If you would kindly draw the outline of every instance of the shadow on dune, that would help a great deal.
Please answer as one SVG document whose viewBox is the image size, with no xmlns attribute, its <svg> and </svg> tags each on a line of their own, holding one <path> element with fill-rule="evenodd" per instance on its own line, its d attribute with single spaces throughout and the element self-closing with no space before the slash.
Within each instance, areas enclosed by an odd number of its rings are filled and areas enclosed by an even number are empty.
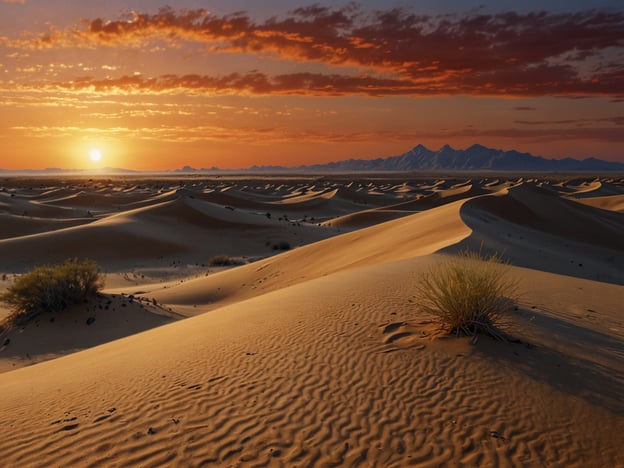
<svg viewBox="0 0 624 468">
<path fill-rule="evenodd" d="M 460 214 L 462 220 L 472 231 L 471 235 L 459 243 L 442 250 L 442 252 L 454 253 L 463 250 L 475 250 L 487 254 L 495 253 L 500 254 L 513 265 L 564 275 L 610 283 L 624 285 L 624 214 L 579 204 L 533 184 L 527 183 L 493 195 L 479 197 L 469 200 L 461 207 Z"/>
<path fill-rule="evenodd" d="M 624 386 L 624 370 L 621 365 L 624 354 L 624 340 L 586 327 L 580 326 L 563 319 L 531 310 L 522 312 L 532 317 L 530 328 L 537 328 L 538 343 L 528 347 L 524 344 L 511 344 L 507 345 L 487 339 L 480 340 L 477 349 L 489 358 L 524 374 L 537 382 L 544 383 L 562 393 L 580 397 L 592 404 L 606 409 L 618 415 L 624 415 L 624 401 L 621 396 Z M 558 350 L 552 344 L 559 344 Z"/>
<path fill-rule="evenodd" d="M 99 294 L 97 298 L 92 299 L 88 303 L 77 305 L 58 313 L 43 313 L 25 324 L 4 332 L 0 338 L 0 372 L 7 371 L 17 367 L 21 367 L 93 347 L 160 326 L 185 317 L 152 303 L 145 298 L 133 298 L 112 294 Z"/>
</svg>

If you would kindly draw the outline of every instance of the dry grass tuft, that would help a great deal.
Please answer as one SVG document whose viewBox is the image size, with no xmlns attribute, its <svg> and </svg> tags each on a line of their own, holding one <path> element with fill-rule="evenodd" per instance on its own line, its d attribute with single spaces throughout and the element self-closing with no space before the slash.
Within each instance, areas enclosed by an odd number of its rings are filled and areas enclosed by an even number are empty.
<svg viewBox="0 0 624 468">
<path fill-rule="evenodd" d="M 416 298 L 422 310 L 435 316 L 440 324 L 450 333 L 472 335 L 481 332 L 503 341 L 505 339 L 497 327 L 505 315 L 511 311 L 517 302 L 518 294 L 517 281 L 509 275 L 508 267 L 497 254 L 486 258 L 475 252 L 463 252 L 459 256 L 451 258 L 424 274 L 416 288 Z"/>
<path fill-rule="evenodd" d="M 8 318 L 9 323 L 21 324 L 44 312 L 60 312 L 70 305 L 83 302 L 88 297 L 97 293 L 103 285 L 103 278 L 100 267 L 92 260 L 85 260 L 81 262 L 75 259 L 70 259 L 59 265 L 37 267 L 32 271 L 20 276 L 8 289 L 4 294 L 0 295 L 0 300 L 6 303 L 13 309 L 13 313 Z"/>
</svg>

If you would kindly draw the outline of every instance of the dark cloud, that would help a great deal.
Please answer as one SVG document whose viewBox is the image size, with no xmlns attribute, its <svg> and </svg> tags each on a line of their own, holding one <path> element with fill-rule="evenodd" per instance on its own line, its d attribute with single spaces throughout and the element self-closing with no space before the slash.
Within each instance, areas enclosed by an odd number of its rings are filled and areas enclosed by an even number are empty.
<svg viewBox="0 0 624 468">
<path fill-rule="evenodd" d="M 614 116 L 610 117 L 587 119 L 577 119 L 555 120 L 515 120 L 514 123 L 522 125 L 535 125 L 539 126 L 550 125 L 564 125 L 569 126 L 574 125 L 578 126 L 591 125 L 598 123 L 609 123 L 615 125 L 624 125 L 624 116 Z"/>
<path fill-rule="evenodd" d="M 591 10 L 580 12 L 556 13 L 542 12 L 522 14 L 514 12 L 435 16 L 418 15 L 404 9 L 366 12 L 353 4 L 337 9 L 315 5 L 297 9 L 285 16 L 256 21 L 243 11 L 222 17 L 203 10 L 175 10 L 165 7 L 155 14 L 134 13 L 128 17 L 111 21 L 101 18 L 86 21 L 83 27 L 63 31 L 51 29 L 46 35 L 33 40 L 3 41 L 6 45 L 35 48 L 142 44 L 150 40 L 189 41 L 205 44 L 212 52 L 273 53 L 283 59 L 301 62 L 315 61 L 332 66 L 355 66 L 375 73 L 346 78 L 341 75 L 308 76 L 304 73 L 277 77 L 242 75 L 226 77 L 223 84 L 227 88 L 243 87 L 253 93 L 276 88 L 304 95 L 324 82 L 326 93 L 404 94 L 413 95 L 445 94 L 531 96 L 554 95 L 562 96 L 593 95 L 621 96 L 624 92 L 624 66 L 608 53 L 624 46 L 624 12 Z M 601 63 L 589 72 L 580 65 L 593 60 Z"/>
</svg>

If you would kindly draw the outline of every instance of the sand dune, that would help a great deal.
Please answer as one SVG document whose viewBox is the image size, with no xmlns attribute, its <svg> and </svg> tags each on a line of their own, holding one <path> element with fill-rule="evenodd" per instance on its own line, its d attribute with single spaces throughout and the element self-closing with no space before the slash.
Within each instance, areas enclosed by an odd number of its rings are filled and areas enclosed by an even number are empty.
<svg viewBox="0 0 624 468">
<path fill-rule="evenodd" d="M 160 302 L 178 306 L 200 306 L 203 310 L 238 301 L 337 272 L 386 261 L 390 261 L 428 254 L 460 240 L 470 234 L 470 230 L 460 221 L 459 212 L 461 201 L 438 209 L 332 238 L 232 270 L 202 278 L 190 280 L 181 285 L 150 293 Z M 392 241 L 388 239 L 388 232 L 392 232 Z"/>
<path fill-rule="evenodd" d="M 50 206 L 30 199 L 22 195 L 16 196 L 10 196 L 6 193 L 0 193 L 0 208 L 2 212 L 16 215 L 55 218 L 63 218 L 80 216 L 85 214 L 84 210 L 77 211 L 71 208 L 67 208 L 58 206 Z"/>
<path fill-rule="evenodd" d="M 0 240 L 3 272 L 24 271 L 39 261 L 78 255 L 94 256 L 116 274 L 101 298 L 52 317 L 46 316 L 0 337 L 0 432 L 0 451 L 9 466 L 623 466 L 624 320 L 620 311 L 624 296 L 624 216 L 610 198 L 624 196 L 620 179 L 510 180 L 397 180 L 380 178 L 369 180 L 294 180 L 144 181 L 111 186 L 94 184 L 95 198 L 81 185 L 79 190 L 19 187 L 2 201 L 16 198 L 57 210 L 77 198 L 101 202 L 111 193 L 117 208 L 86 224 Z M 524 291 L 520 305 L 505 323 L 511 342 L 443 337 L 414 301 L 414 284 L 428 267 L 465 248 L 503 254 Z M 248 258 L 248 263 L 231 269 L 204 269 L 199 265 L 215 252 Z M 27 229 L 4 206 L 0 210 L 14 232 Z M 295 249 L 276 255 L 268 242 L 287 239 Z M 43 227 L 47 221 L 27 218 L 29 223 Z M 129 204 L 117 204 L 127 194 Z"/>
<path fill-rule="evenodd" d="M 472 230 L 471 235 L 445 251 L 454 252 L 466 249 L 502 254 L 505 259 L 516 265 L 549 272 L 624 285 L 624 250 L 621 239 L 624 232 L 624 219 L 621 214 L 590 208 L 552 195 L 535 187 L 520 186 L 492 196 L 476 198 L 463 205 L 461 215 L 463 220 Z"/>
<path fill-rule="evenodd" d="M 2 230 L 0 230 L 0 239 L 5 239 L 58 230 L 59 229 L 86 224 L 92 222 L 93 218 L 73 218 L 64 219 L 29 217 L 16 215 L 7 213 L 0 213 L 0 225 L 2 225 Z"/>
<path fill-rule="evenodd" d="M 52 262 L 75 256 L 92 258 L 101 262 L 110 269 L 125 268 L 138 261 L 173 258 L 204 262 L 214 255 L 223 254 L 250 256 L 271 253 L 271 242 L 288 241 L 294 245 L 324 238 L 333 234 L 311 225 L 293 226 L 289 223 L 269 220 L 263 215 L 237 212 L 187 197 L 179 197 L 175 200 L 162 202 L 112 215 L 86 225 L 8 239 L 0 240 L 0 253 L 9 271 L 23 269 L 24 265 L 40 263 L 42 258 Z M 253 229 L 253 235 L 248 234 Z"/>
<path fill-rule="evenodd" d="M 427 210 L 458 200 L 465 200 L 472 197 L 484 194 L 490 192 L 477 185 L 469 184 L 446 189 L 426 190 L 424 194 L 420 193 L 416 194 L 411 200 L 394 203 L 390 201 L 383 207 L 360 211 L 341 216 L 324 222 L 323 225 L 351 229 L 355 228 L 358 229 L 405 216 L 417 212 Z"/>
<path fill-rule="evenodd" d="M 622 212 L 624 211 L 624 195 L 610 195 L 608 196 L 601 196 L 584 198 L 576 199 L 575 200 L 586 205 L 605 210 L 613 211 Z"/>
</svg>

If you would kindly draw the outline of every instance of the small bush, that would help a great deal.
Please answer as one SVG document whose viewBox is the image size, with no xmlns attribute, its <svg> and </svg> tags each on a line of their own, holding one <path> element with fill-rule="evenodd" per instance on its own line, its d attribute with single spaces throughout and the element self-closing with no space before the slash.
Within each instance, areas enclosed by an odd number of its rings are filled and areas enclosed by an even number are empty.
<svg viewBox="0 0 624 468">
<path fill-rule="evenodd" d="M 70 305 L 82 302 L 88 297 L 97 293 L 103 285 L 103 276 L 98 265 L 93 260 L 84 260 L 82 263 L 75 259 L 70 259 L 60 265 L 36 267 L 34 270 L 19 277 L 8 289 L 4 294 L 0 295 L 0 300 L 6 303 L 13 309 L 14 313 L 9 317 L 9 321 L 20 324 L 44 312 L 60 312 Z"/>
<path fill-rule="evenodd" d="M 215 267 L 218 266 L 229 266 L 236 265 L 237 263 L 234 259 L 226 255 L 216 255 L 209 260 L 209 266 Z"/>
<path fill-rule="evenodd" d="M 435 316 L 443 327 L 452 333 L 471 335 L 482 332 L 498 339 L 504 339 L 496 327 L 501 320 L 514 306 L 517 300 L 517 282 L 509 276 L 508 269 L 498 256 L 483 258 L 479 253 L 465 252 L 456 257 L 451 258 L 422 276 L 421 281 L 416 288 L 416 298 L 422 310 Z"/>
</svg>

